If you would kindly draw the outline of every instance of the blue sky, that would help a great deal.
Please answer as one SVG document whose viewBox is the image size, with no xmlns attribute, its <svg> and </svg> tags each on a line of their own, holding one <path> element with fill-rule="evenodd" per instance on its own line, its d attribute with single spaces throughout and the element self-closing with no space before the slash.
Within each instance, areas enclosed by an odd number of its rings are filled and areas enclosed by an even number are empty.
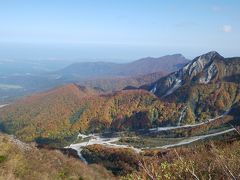
<svg viewBox="0 0 240 180">
<path fill-rule="evenodd" d="M 6 1 L 0 1 L 0 58 L 25 58 L 32 59 L 36 58 L 77 59 L 89 59 L 128 60 L 135 59 L 147 56 L 160 56 L 168 54 L 179 53 L 191 58 L 208 51 L 215 50 L 226 56 L 240 56 L 240 48 L 239 44 L 240 40 L 240 0 L 209 0 L 205 1 L 187 0 L 80 0 L 8 0 Z"/>
</svg>

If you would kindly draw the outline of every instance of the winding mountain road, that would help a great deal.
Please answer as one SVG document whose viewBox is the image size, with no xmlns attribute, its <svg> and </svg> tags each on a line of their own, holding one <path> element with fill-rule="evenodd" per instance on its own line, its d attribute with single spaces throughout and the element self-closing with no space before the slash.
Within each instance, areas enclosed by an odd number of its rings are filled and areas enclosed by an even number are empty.
<svg viewBox="0 0 240 180">
<path fill-rule="evenodd" d="M 115 148 L 129 148 L 133 150 L 137 153 L 139 153 L 147 149 L 164 149 L 176 147 L 184 145 L 190 144 L 197 141 L 206 139 L 207 138 L 213 137 L 231 132 L 235 131 L 235 128 L 233 128 L 220 132 L 200 136 L 196 136 L 190 137 L 185 139 L 180 142 L 172 144 L 156 147 L 148 147 L 139 149 L 132 146 L 126 145 L 120 145 L 115 143 L 120 140 L 120 137 L 110 138 L 103 138 L 99 136 L 95 135 L 87 136 L 92 138 L 88 141 L 80 143 L 75 144 L 71 144 L 71 145 L 66 147 L 66 148 L 70 148 L 76 150 L 79 157 L 83 162 L 87 163 L 86 159 L 82 156 L 81 152 L 83 148 L 89 145 L 100 144 L 100 145 L 104 145 L 108 147 Z"/>
<path fill-rule="evenodd" d="M 171 148 L 180 146 L 190 144 L 197 141 L 206 139 L 207 138 L 216 136 L 224 134 L 235 131 L 237 130 L 234 128 L 232 128 L 224 131 L 211 134 L 204 135 L 200 136 L 194 136 L 187 139 L 185 139 L 177 143 L 173 144 L 166 145 L 157 147 L 153 148 L 155 149 L 161 148 L 164 149 Z M 147 147 L 146 149 L 148 149 Z"/>
<path fill-rule="evenodd" d="M 231 132 L 235 131 L 235 127 L 227 130 L 215 133 L 205 135 L 189 137 L 177 143 L 156 147 L 148 147 L 139 149 L 129 145 L 122 145 L 116 144 L 120 139 L 122 137 L 106 138 L 102 137 L 99 135 L 95 134 L 91 134 L 87 135 L 81 134 L 78 135 L 78 138 L 80 138 L 83 140 L 87 138 L 91 138 L 87 141 L 85 141 L 80 143 L 72 144 L 64 148 L 70 148 L 76 150 L 79 157 L 83 162 L 87 163 L 86 159 L 82 156 L 81 152 L 83 148 L 89 145 L 99 144 L 102 145 L 113 148 L 129 148 L 133 150 L 137 153 L 139 153 L 147 149 L 164 149 L 176 147 L 193 143 L 194 142 L 208 138 L 213 137 Z M 223 114 L 217 117 L 208 120 L 204 122 L 192 125 L 175 126 L 169 127 L 161 127 L 149 129 L 151 131 L 163 131 L 176 129 L 200 126 L 216 120 L 223 117 L 229 113 L 229 110 Z"/>
<path fill-rule="evenodd" d="M 79 157 L 83 162 L 87 163 L 86 159 L 82 156 L 81 152 L 83 148 L 89 145 L 93 145 L 97 144 L 104 145 L 108 147 L 117 148 L 129 148 L 133 149 L 136 153 L 139 153 L 143 150 L 136 148 L 132 147 L 134 146 L 124 145 L 114 144 L 114 142 L 116 142 L 120 140 L 120 137 L 110 138 L 103 138 L 97 135 L 92 134 L 88 136 L 88 135 L 79 134 L 78 138 L 79 137 L 85 137 L 82 139 L 89 138 L 90 136 L 90 140 L 88 141 L 83 142 L 75 144 L 72 144 L 64 148 L 70 148 L 76 150 Z"/>
<path fill-rule="evenodd" d="M 195 127 L 210 123 L 211 122 L 216 120 L 225 116 L 229 113 L 230 110 L 227 111 L 223 114 L 214 118 L 212 118 L 200 123 L 187 125 L 179 126 L 162 127 L 152 128 L 148 130 L 152 132 L 156 131 L 156 132 L 160 131 L 164 131 L 178 129 L 184 128 Z"/>
</svg>

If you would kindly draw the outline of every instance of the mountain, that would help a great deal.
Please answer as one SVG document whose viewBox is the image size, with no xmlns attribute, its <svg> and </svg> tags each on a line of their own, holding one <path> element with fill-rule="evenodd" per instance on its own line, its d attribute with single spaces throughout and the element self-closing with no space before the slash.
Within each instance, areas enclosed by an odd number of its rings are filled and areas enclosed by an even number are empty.
<svg viewBox="0 0 240 180">
<path fill-rule="evenodd" d="M 34 93 L 46 91 L 54 87 L 58 87 L 58 86 L 74 82 L 83 86 L 100 89 L 106 92 L 109 92 L 121 90 L 128 86 L 132 86 L 136 88 L 145 84 L 153 83 L 154 82 L 161 77 L 162 77 L 168 74 L 161 72 L 158 72 L 149 74 L 130 77 L 117 77 L 101 78 L 85 80 L 70 80 L 56 79 L 46 75 L 44 76 L 27 75 L 7 76 L 0 77 L 0 104 L 4 104 L 9 103 L 15 101 L 20 98 Z"/>
<path fill-rule="evenodd" d="M 192 111 L 194 115 L 193 119 L 197 118 L 199 121 L 215 115 L 220 114 L 227 110 L 235 103 L 239 101 L 240 97 L 239 93 L 240 91 L 239 87 L 240 71 L 240 58 L 236 57 L 232 58 L 225 58 L 220 55 L 217 52 L 213 51 L 206 54 L 197 57 L 187 64 L 182 68 L 175 72 L 158 80 L 150 85 L 140 87 L 149 90 L 162 99 L 166 101 L 175 102 L 179 102 L 187 104 Z"/>
<path fill-rule="evenodd" d="M 34 138 L 37 134 L 41 136 L 44 134 L 48 134 L 48 136 L 52 136 L 52 134 L 59 133 L 61 130 L 61 133 L 65 133 L 65 130 L 70 128 L 69 123 L 69 119 L 78 109 L 81 104 L 86 102 L 87 98 L 94 97 L 94 95 L 98 94 L 98 91 L 75 85 L 76 84 L 69 84 L 46 92 L 37 94 L 23 99 L 1 109 L 3 111 L 6 107 L 7 116 L 4 117 L 5 121 L 2 121 L 0 124 L 1 129 L 11 134 L 15 134 L 21 137 L 27 141 L 30 139 Z"/>
<path fill-rule="evenodd" d="M 139 88 L 128 87 L 124 90 L 107 93 L 99 88 L 91 88 L 72 83 L 49 90 L 43 93 L 38 93 L 4 106 L 0 106 L 0 130 L 6 133 L 15 135 L 20 140 L 26 142 L 34 142 L 40 147 L 46 147 L 55 149 L 61 147 L 62 151 L 69 153 L 75 157 L 79 157 L 84 162 L 92 164 L 100 164 L 116 175 L 130 177 L 148 177 L 144 170 L 149 167 L 154 169 L 154 176 L 164 178 L 163 171 L 174 177 L 192 177 L 188 170 L 194 167 L 200 177 L 209 177 L 209 169 L 206 173 L 206 166 L 211 166 L 211 176 L 215 176 L 216 172 L 221 173 L 221 177 L 227 177 L 223 170 L 224 166 L 216 166 L 216 163 L 225 161 L 235 176 L 239 171 L 236 165 L 239 160 L 237 151 L 230 151 L 228 147 L 239 148 L 239 123 L 240 96 L 239 73 L 240 58 L 224 58 L 216 52 L 210 52 L 194 59 L 179 70 L 159 79 L 149 85 L 144 85 Z M 28 171 L 33 172 L 33 176 L 39 176 L 35 171 L 33 162 L 37 161 L 36 167 L 40 168 L 41 172 L 45 177 L 45 169 L 54 162 L 53 157 L 57 157 L 59 163 L 64 163 L 62 170 L 56 165 L 49 175 L 50 177 L 59 175 L 63 179 L 76 176 L 84 178 L 98 177 L 112 177 L 104 170 L 91 174 L 82 174 L 83 164 L 79 162 L 73 166 L 68 164 L 76 161 L 67 160 L 58 153 L 46 150 L 40 150 L 14 139 L 17 143 L 13 144 L 10 149 L 8 144 L 3 144 L 0 149 L 0 166 L 8 167 L 8 163 L 15 162 L 19 168 L 13 171 L 23 179 L 28 177 Z M 21 154 L 25 147 L 35 150 Z M 144 81 L 140 75 L 139 83 L 148 81 L 148 74 Z M 86 171 L 91 172 L 98 169 L 87 167 Z M 158 76 L 153 73 L 150 82 Z M 22 167 L 21 161 L 30 166 Z M 184 171 L 179 172 L 180 165 Z M 45 167 L 40 166 L 46 162 Z M 76 172 L 74 167 L 80 169 Z M 12 153 L 13 148 L 17 153 Z M 209 163 L 215 161 L 214 165 Z M 215 154 L 219 152 L 221 156 Z M 178 146 L 187 146 L 183 148 Z M 1 171 L 5 173 L 10 171 Z"/>
<path fill-rule="evenodd" d="M 120 90 L 128 86 L 138 87 L 142 85 L 151 83 L 184 65 L 188 61 L 181 54 L 177 54 L 175 55 L 166 56 L 159 58 L 146 58 L 130 63 L 120 64 L 105 62 L 95 62 L 75 63 L 61 70 L 56 71 L 56 67 L 62 68 L 68 61 L 60 61 L 58 65 L 56 61 L 50 61 L 36 62 L 22 63 L 22 61 L 17 62 L 18 67 L 15 67 L 16 61 L 3 62 L 2 73 L 0 73 L 0 103 L 8 103 L 27 95 L 39 92 L 42 92 L 58 86 L 70 83 L 75 83 L 94 88 L 99 88 L 105 91 L 111 91 Z M 38 64 L 40 69 L 38 71 L 37 68 Z M 46 68 L 41 68 L 43 66 Z"/>
<path fill-rule="evenodd" d="M 121 72 L 117 72 L 121 75 L 132 75 L 137 76 L 135 75 L 140 75 L 158 72 L 168 72 L 166 73 L 172 72 L 178 69 L 190 61 L 183 56 L 184 55 L 179 54 L 175 54 L 173 55 L 169 55 L 157 58 L 155 58 L 149 57 L 138 60 L 131 63 L 125 64 L 125 65 L 122 69 L 118 70 Z"/>
<path fill-rule="evenodd" d="M 160 79 L 154 83 L 140 87 L 146 89 L 140 89 L 124 90 L 110 93 L 106 93 L 96 88 L 88 88 L 74 84 L 67 85 L 25 98 L 0 109 L 0 128 L 5 132 L 15 135 L 25 141 L 36 141 L 39 143 L 44 143 L 53 144 L 57 146 L 67 144 L 77 136 L 78 132 L 85 133 L 91 133 L 113 131 L 111 132 L 126 130 L 132 131 L 159 127 L 195 124 L 203 122 L 207 122 L 211 119 L 218 119 L 238 102 L 240 98 L 238 78 L 239 70 L 239 58 L 224 58 L 215 52 L 211 52 L 196 58 L 178 71 Z M 234 116 L 219 123 L 220 125 L 235 118 Z"/>
<path fill-rule="evenodd" d="M 182 55 L 180 54 L 176 54 L 172 55 L 169 55 L 158 58 L 147 57 L 130 63 L 121 64 L 106 62 L 93 62 L 75 63 L 61 70 L 54 73 L 62 78 L 74 78 L 87 79 L 105 77 L 118 77 L 135 76 L 153 73 L 158 72 L 164 72 L 168 73 L 176 70 L 181 67 L 189 61 Z"/>
<path fill-rule="evenodd" d="M 156 72 L 150 74 L 134 76 L 130 77 L 114 77 L 94 79 L 80 81 L 77 83 L 87 87 L 95 88 L 99 88 L 107 92 L 118 91 L 124 89 L 135 89 L 145 84 L 149 84 L 154 82 L 160 78 L 168 74 L 164 73 L 165 72 Z"/>
<path fill-rule="evenodd" d="M 152 84 L 152 87 L 157 90 L 154 92 L 160 97 L 165 97 L 173 93 L 178 88 L 187 84 L 206 84 L 213 83 L 219 81 L 238 81 L 240 71 L 240 67 L 239 62 L 240 62 L 240 58 L 224 58 L 216 52 L 213 51 L 203 55 L 199 56 L 179 70 L 173 73 L 166 77 L 161 79 L 155 83 Z M 162 86 L 159 89 L 158 86 Z"/>
<path fill-rule="evenodd" d="M 22 140 L 27 141 L 35 141 L 43 143 L 46 142 L 57 145 L 59 143 L 62 145 L 70 141 L 75 138 L 79 131 L 85 133 L 109 131 L 130 130 L 153 127 L 155 126 L 176 124 L 180 114 L 181 104 L 177 105 L 173 103 L 164 103 L 158 100 L 156 96 L 144 90 L 128 90 L 111 93 L 103 93 L 99 91 L 79 86 L 75 84 L 69 84 L 49 91 L 31 96 L 4 107 L 0 109 L 0 126 L 1 130 L 10 134 L 14 134 Z"/>
</svg>

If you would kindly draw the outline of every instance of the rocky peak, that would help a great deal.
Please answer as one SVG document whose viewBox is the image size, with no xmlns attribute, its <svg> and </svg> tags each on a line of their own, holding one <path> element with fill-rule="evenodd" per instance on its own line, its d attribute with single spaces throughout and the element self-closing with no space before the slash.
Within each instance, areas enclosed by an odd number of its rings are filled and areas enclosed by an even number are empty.
<svg viewBox="0 0 240 180">
<path fill-rule="evenodd" d="M 220 58 L 224 58 L 217 52 L 215 51 L 211 51 L 198 57 L 195 59 L 201 60 L 210 61 L 220 57 Z"/>
<path fill-rule="evenodd" d="M 208 83 L 215 78 L 218 72 L 218 69 L 215 62 L 216 60 L 220 60 L 224 59 L 220 54 L 215 51 L 212 51 L 197 57 L 187 64 L 182 68 L 166 77 L 164 79 L 160 79 L 159 81 L 152 85 L 151 90 L 153 92 L 159 93 L 162 98 L 171 94 L 177 89 L 186 83 L 192 81 L 192 79 L 201 73 L 196 82 L 198 83 L 202 83 L 206 84 Z"/>
<path fill-rule="evenodd" d="M 215 51 L 211 51 L 211 52 L 204 54 L 196 58 L 191 62 L 184 67 L 183 70 L 185 70 L 187 72 L 188 76 L 192 77 L 197 75 L 198 73 L 202 72 L 205 68 L 210 67 L 210 64 L 216 59 L 223 59 L 223 58 L 220 54 Z"/>
</svg>

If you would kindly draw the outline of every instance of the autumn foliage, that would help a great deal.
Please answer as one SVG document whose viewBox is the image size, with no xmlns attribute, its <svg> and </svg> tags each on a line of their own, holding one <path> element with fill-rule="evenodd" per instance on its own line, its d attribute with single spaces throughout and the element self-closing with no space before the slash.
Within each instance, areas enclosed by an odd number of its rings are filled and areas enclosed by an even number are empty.
<svg viewBox="0 0 240 180">
<path fill-rule="evenodd" d="M 144 90 L 128 90 L 116 92 L 115 93 L 103 94 L 97 91 L 83 87 L 80 87 L 74 84 L 70 84 L 50 91 L 45 93 L 37 94 L 19 101 L 0 110 L 0 126 L 3 131 L 13 134 L 25 141 L 32 141 L 37 139 L 62 140 L 69 137 L 75 136 L 79 131 L 83 133 L 100 132 L 107 130 L 113 130 L 117 131 L 122 130 L 132 130 L 142 128 L 156 127 L 165 122 L 175 123 L 180 115 L 181 104 L 177 105 L 173 103 L 165 103 L 161 101 L 154 95 Z"/>
</svg>

